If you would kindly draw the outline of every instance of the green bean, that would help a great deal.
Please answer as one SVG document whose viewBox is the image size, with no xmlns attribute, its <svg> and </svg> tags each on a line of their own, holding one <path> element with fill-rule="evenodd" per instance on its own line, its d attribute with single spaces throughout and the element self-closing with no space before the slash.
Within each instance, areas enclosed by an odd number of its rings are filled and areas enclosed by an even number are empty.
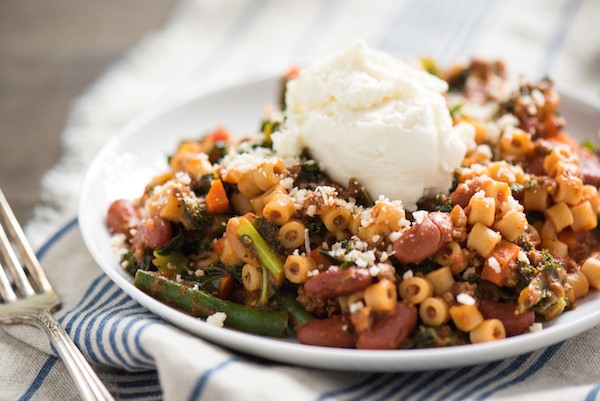
<svg viewBox="0 0 600 401">
<path fill-rule="evenodd" d="M 297 333 L 301 326 L 310 321 L 315 319 L 315 317 L 306 311 L 302 305 L 297 301 L 296 296 L 292 291 L 287 290 L 283 290 L 279 292 L 277 300 L 282 307 L 288 312 L 289 316 L 289 321 L 292 328 Z"/>
<path fill-rule="evenodd" d="M 270 311 L 260 310 L 218 298 L 204 291 L 194 289 L 188 285 L 169 279 L 159 273 L 137 270 L 134 282 L 135 286 L 151 296 L 159 300 L 198 317 L 205 318 L 217 312 L 224 312 L 227 316 L 224 325 L 250 333 L 281 337 L 285 336 L 287 328 L 288 316 L 287 311 Z"/>
</svg>

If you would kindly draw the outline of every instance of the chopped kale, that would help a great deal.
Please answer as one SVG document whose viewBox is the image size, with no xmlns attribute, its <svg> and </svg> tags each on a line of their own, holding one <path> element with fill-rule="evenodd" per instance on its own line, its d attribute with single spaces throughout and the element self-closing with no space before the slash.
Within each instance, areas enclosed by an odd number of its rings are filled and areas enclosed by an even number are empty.
<svg viewBox="0 0 600 401">
<path fill-rule="evenodd" d="M 124 268 L 129 274 L 134 275 L 137 270 L 142 270 L 147 271 L 156 269 L 152 264 L 152 260 L 153 258 L 152 253 L 145 253 L 139 262 L 131 251 L 122 255 L 121 256 L 121 264 Z"/>
<path fill-rule="evenodd" d="M 327 232 L 327 230 L 324 224 L 320 218 L 309 218 L 304 223 L 306 228 L 308 228 L 310 237 L 323 234 Z"/>
<path fill-rule="evenodd" d="M 524 190 L 525 186 L 517 183 L 513 183 L 509 185 L 509 186 L 513 194 L 518 194 L 520 193 Z"/>
<path fill-rule="evenodd" d="M 228 152 L 227 143 L 222 141 L 217 141 L 213 146 L 211 150 L 207 152 L 209 161 L 214 164 L 214 163 L 218 163 L 223 157 L 227 155 Z"/>
<path fill-rule="evenodd" d="M 273 142 L 272 144 L 271 134 L 279 129 L 281 123 L 278 121 L 267 119 L 263 119 L 260 130 L 264 135 L 264 139 L 261 146 L 267 148 L 272 148 Z"/>
<path fill-rule="evenodd" d="M 426 348 L 452 346 L 459 345 L 463 345 L 468 343 L 467 339 L 465 334 L 456 330 L 452 330 L 451 326 L 445 325 L 438 327 L 430 327 L 422 325 L 419 325 L 415 332 L 414 336 L 406 343 L 407 348 Z"/>
<path fill-rule="evenodd" d="M 311 183 L 315 183 L 322 179 L 324 175 L 317 163 L 313 160 L 308 160 L 300 163 L 300 171 L 298 175 L 298 181 Z"/>
<path fill-rule="evenodd" d="M 283 249 L 278 237 L 279 230 L 279 226 L 270 222 L 261 216 L 254 218 L 252 224 L 261 236 L 267 243 L 272 250 L 278 254 L 284 254 Z"/>
<path fill-rule="evenodd" d="M 444 194 L 439 194 L 436 196 L 435 203 L 433 209 L 435 211 L 448 213 L 452 210 L 453 206 L 452 201 L 450 197 Z"/>
<path fill-rule="evenodd" d="M 192 183 L 192 189 L 197 197 L 201 197 L 206 195 L 210 189 L 210 188 L 215 177 L 213 173 L 208 173 L 210 174 L 205 174 L 200 177 L 200 179 Z"/>
<path fill-rule="evenodd" d="M 364 207 L 371 207 L 375 205 L 375 203 L 369 193 L 363 185 L 355 178 L 350 178 L 348 185 L 348 196 L 354 198 L 357 204 Z"/>
<path fill-rule="evenodd" d="M 211 227 L 214 220 L 214 217 L 205 210 L 205 208 L 198 208 L 192 209 L 183 198 L 182 202 L 184 207 L 182 223 L 183 227 L 187 230 L 207 230 Z"/>
</svg>

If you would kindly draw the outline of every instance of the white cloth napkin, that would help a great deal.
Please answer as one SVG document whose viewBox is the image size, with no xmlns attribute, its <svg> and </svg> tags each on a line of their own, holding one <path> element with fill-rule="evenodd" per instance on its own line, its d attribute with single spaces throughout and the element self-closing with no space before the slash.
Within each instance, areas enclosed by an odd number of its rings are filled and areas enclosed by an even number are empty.
<svg viewBox="0 0 600 401">
<path fill-rule="evenodd" d="M 596 0 L 534 0 L 530 1 L 462 0 L 297 1 L 293 0 L 192 0 L 181 2 L 166 27 L 137 45 L 75 103 L 64 134 L 64 158 L 44 179 L 45 200 L 26 230 L 64 303 L 57 317 L 92 363 L 117 399 L 128 400 L 397 400 L 478 400 L 482 399 L 507 400 L 596 400 L 600 389 L 600 327 L 556 345 L 499 362 L 448 370 L 403 373 L 331 372 L 280 364 L 240 355 L 190 335 L 166 323 L 136 303 L 108 279 L 95 264 L 83 244 L 75 218 L 82 176 L 94 155 L 121 126 L 142 111 L 166 100 L 270 72 L 281 73 L 294 63 L 302 65 L 339 50 L 358 37 L 372 46 L 404 58 L 431 55 L 444 64 L 474 56 L 502 58 L 511 70 L 535 79 L 550 74 L 560 85 L 575 87 L 597 101 L 600 95 L 600 2 Z M 68 400 L 80 398 L 70 378 L 42 331 L 27 326 L 3 326 L 0 331 L 0 400 Z"/>
</svg>

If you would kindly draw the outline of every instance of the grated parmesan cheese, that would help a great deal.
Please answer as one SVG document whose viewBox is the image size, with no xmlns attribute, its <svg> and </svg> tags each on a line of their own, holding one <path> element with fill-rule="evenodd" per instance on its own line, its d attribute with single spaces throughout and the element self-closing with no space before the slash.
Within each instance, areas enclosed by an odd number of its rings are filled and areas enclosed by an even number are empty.
<svg viewBox="0 0 600 401">
<path fill-rule="evenodd" d="M 470 306 L 475 304 L 475 302 L 476 302 L 474 298 L 468 294 L 464 293 L 460 293 L 462 294 L 458 294 L 456 298 L 457 302 L 461 303 L 461 304 Z"/>
<path fill-rule="evenodd" d="M 227 315 L 223 312 L 217 312 L 207 317 L 206 322 L 211 325 L 218 327 L 223 327 L 224 325 L 225 320 L 227 319 Z"/>
<path fill-rule="evenodd" d="M 532 332 L 538 332 L 543 330 L 543 326 L 542 323 L 536 322 L 537 323 L 533 323 L 529 328 L 529 331 Z"/>
<path fill-rule="evenodd" d="M 492 256 L 493 257 L 488 258 L 488 264 L 498 275 L 501 271 L 501 267 L 499 263 L 496 258 Z"/>
</svg>

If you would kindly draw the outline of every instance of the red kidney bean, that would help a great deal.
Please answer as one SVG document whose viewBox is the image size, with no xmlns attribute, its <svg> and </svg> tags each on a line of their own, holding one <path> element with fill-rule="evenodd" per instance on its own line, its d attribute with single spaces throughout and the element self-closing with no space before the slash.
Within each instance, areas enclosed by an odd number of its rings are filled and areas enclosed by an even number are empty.
<svg viewBox="0 0 600 401">
<path fill-rule="evenodd" d="M 481 189 L 482 183 L 480 179 L 477 177 L 466 181 L 466 182 L 458 184 L 457 188 L 449 195 L 453 205 L 460 205 L 463 209 L 467 207 L 471 197 Z"/>
<path fill-rule="evenodd" d="M 343 348 L 354 348 L 356 341 L 355 334 L 349 330 L 350 325 L 347 316 L 343 315 L 337 315 L 324 319 L 313 320 L 301 326 L 297 334 L 298 341 L 302 344 L 330 347 Z"/>
<path fill-rule="evenodd" d="M 517 315 L 515 312 L 517 308 L 517 304 L 512 304 L 500 303 L 488 300 L 480 300 L 478 306 L 479 309 L 485 319 L 497 319 L 501 320 L 505 328 L 506 334 L 508 337 L 518 335 L 524 333 L 534 322 L 535 318 L 535 314 L 532 308 L 526 310 L 522 313 Z"/>
<path fill-rule="evenodd" d="M 366 269 L 356 268 L 341 269 L 335 270 L 328 270 L 310 278 L 304 283 L 304 289 L 306 293 L 322 299 L 333 298 L 344 295 L 348 295 L 364 289 L 372 283 L 373 279 Z"/>
<path fill-rule="evenodd" d="M 108 227 L 111 232 L 124 234 L 128 237 L 131 237 L 130 230 L 139 224 L 139 217 L 132 201 L 125 199 L 120 199 L 111 203 L 108 210 L 106 220 Z"/>
<path fill-rule="evenodd" d="M 393 243 L 394 256 L 402 263 L 419 263 L 433 255 L 444 247 L 452 238 L 453 226 L 450 217 L 447 213 L 437 212 L 431 212 L 420 223 L 416 223 L 406 230 L 402 232 L 400 237 Z"/>
<path fill-rule="evenodd" d="M 170 221 L 160 217 L 155 217 L 153 218 L 147 219 L 140 224 L 139 225 L 132 241 L 133 245 L 138 249 L 151 250 L 168 243 L 172 237 L 172 227 Z"/>
<path fill-rule="evenodd" d="M 391 311 L 377 317 L 370 329 L 366 330 L 360 334 L 357 342 L 356 347 L 360 349 L 396 349 L 400 347 L 404 341 L 406 341 L 416 326 L 417 322 L 417 308 L 412 304 L 404 302 L 396 303 L 395 308 Z"/>
</svg>

